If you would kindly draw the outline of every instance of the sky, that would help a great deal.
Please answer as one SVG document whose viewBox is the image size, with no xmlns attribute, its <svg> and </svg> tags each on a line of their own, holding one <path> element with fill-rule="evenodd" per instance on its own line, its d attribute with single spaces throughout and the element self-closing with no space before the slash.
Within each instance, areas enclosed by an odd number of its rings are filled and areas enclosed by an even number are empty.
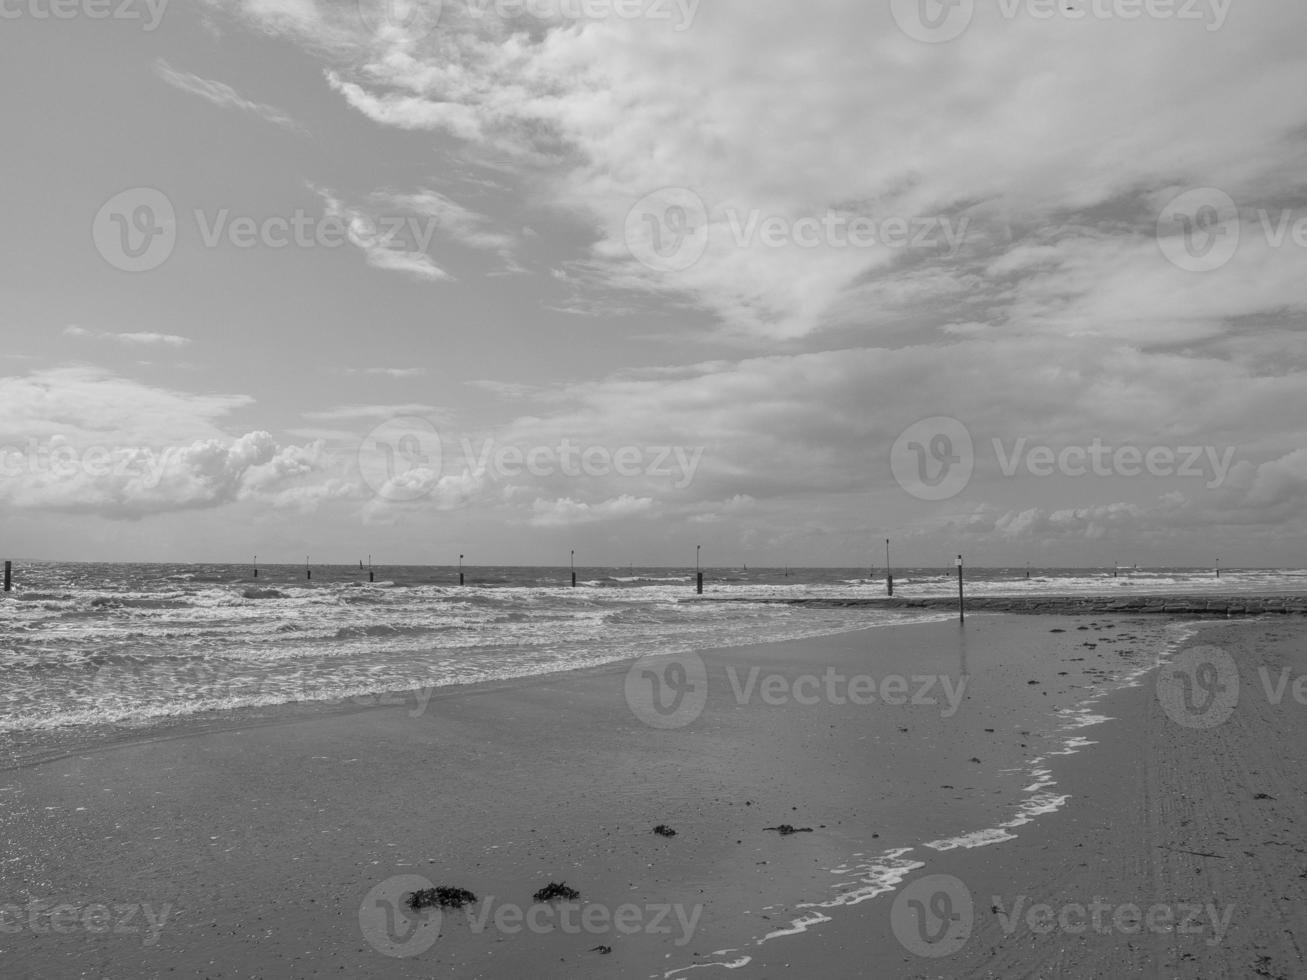
<svg viewBox="0 0 1307 980">
<path fill-rule="evenodd" d="M 544 564 L 634 565 L 717 565 L 881 565 L 885 537 L 894 539 L 895 564 L 1024 566 L 1307 566 L 1307 48 L 1307 6 L 1233 0 L 401 0 L 0 0 L 0 124 L 5 134 L 0 233 L 0 550 L 7 557 L 71 560 L 324 562 Z"/>
</svg>

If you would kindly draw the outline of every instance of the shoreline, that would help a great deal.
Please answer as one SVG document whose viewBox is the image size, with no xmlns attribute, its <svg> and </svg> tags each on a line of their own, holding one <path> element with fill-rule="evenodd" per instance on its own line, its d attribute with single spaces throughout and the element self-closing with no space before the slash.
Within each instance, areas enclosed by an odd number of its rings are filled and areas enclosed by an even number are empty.
<svg viewBox="0 0 1307 980">
<path fill-rule="evenodd" d="M 713 689 L 701 719 L 663 731 L 641 722 L 622 693 L 626 664 L 531 678 L 494 690 L 452 689 L 417 719 L 396 706 L 356 709 L 105 748 L 5 773 L 0 788 L 10 805 L 5 829 L 29 878 L 72 904 L 108 892 L 176 908 L 173 924 L 150 949 L 97 946 L 86 935 L 17 949 L 19 965 L 54 948 L 75 959 L 97 952 L 136 976 L 161 975 L 164 961 L 180 975 L 203 975 L 208 962 L 305 970 L 322 954 L 342 958 L 354 976 L 429 976 L 433 969 L 464 976 L 661 974 L 747 938 L 793 926 L 789 911 L 848 893 L 831 874 L 842 867 L 848 888 L 866 887 L 883 854 L 976 831 L 1010 818 L 1026 791 L 1030 766 L 1058 748 L 1051 705 L 1075 706 L 1164 623 L 1094 623 L 1093 645 L 1070 620 L 979 616 L 961 631 L 951 622 L 879 627 L 806 640 L 702 651 Z M 693 943 L 683 950 L 658 935 L 471 934 L 465 913 L 447 913 L 438 945 L 412 959 L 383 957 L 359 935 L 360 901 L 398 874 L 520 902 L 534 885 L 561 879 L 582 888 L 584 900 L 612 909 L 632 902 L 701 910 Z M 731 690 L 755 667 L 790 681 L 825 670 L 924 673 L 973 684 L 954 704 L 767 703 L 757 692 L 745 704 Z M 766 831 L 781 822 L 814 829 L 791 838 Z M 675 840 L 659 840 L 649 829 L 661 821 L 679 830 Z M 835 916 L 859 918 L 878 898 Z M 194 882 L 228 882 L 212 894 Z"/>
<path fill-rule="evenodd" d="M 1111 721 L 1094 729 L 1095 749 L 1060 761 L 1058 784 L 1072 799 L 1069 805 L 1030 824 L 1013 842 L 937 853 L 859 921 L 836 920 L 787 948 L 765 949 L 750 965 L 759 975 L 820 976 L 831 961 L 853 964 L 846 976 L 894 980 L 1030 977 L 1098 978 L 1143 975 L 1185 980 L 1255 976 L 1278 980 L 1307 975 L 1307 954 L 1298 938 L 1307 932 L 1307 848 L 1300 833 L 1307 796 L 1307 758 L 1291 749 L 1307 737 L 1307 697 L 1280 697 L 1279 677 L 1307 677 L 1307 635 L 1300 621 L 1271 619 L 1201 627 L 1184 652 L 1202 654 L 1194 663 L 1163 665 L 1162 671 L 1191 671 L 1207 657 L 1236 695 L 1190 718 L 1164 694 L 1174 677 L 1154 671 L 1152 682 L 1114 692 L 1102 704 Z M 933 900 L 962 920 L 952 931 L 931 912 Z"/>
</svg>

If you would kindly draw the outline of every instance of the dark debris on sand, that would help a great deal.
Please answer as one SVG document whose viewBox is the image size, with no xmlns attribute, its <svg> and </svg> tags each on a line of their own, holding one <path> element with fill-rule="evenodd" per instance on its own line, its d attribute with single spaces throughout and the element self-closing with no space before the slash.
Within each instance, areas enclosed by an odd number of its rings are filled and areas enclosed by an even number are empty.
<svg viewBox="0 0 1307 980">
<path fill-rule="evenodd" d="M 653 828 L 653 833 L 665 837 L 674 837 L 677 833 L 675 830 L 664 824 L 659 824 Z"/>
<path fill-rule="evenodd" d="M 560 898 L 571 902 L 579 898 L 579 892 L 563 883 L 551 883 L 533 894 L 533 900 L 538 903 L 544 903 Z"/>
<path fill-rule="evenodd" d="M 795 827 L 789 824 L 782 824 L 777 826 L 762 828 L 765 830 L 778 832 L 781 836 L 786 836 L 798 833 L 808 832 L 812 832 L 812 827 Z"/>
<path fill-rule="evenodd" d="M 438 886 L 433 888 L 418 890 L 410 895 L 408 901 L 409 907 L 415 911 L 430 907 L 434 907 L 460 909 L 477 901 L 476 896 L 469 890 L 457 887 Z"/>
</svg>

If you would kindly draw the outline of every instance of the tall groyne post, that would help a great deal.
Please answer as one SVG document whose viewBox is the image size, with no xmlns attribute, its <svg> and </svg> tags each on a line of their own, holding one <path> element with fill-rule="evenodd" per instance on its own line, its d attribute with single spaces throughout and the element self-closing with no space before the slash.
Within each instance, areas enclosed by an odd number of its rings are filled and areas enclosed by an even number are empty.
<svg viewBox="0 0 1307 980">
<path fill-rule="evenodd" d="M 964 598 L 963 569 L 963 560 L 961 555 L 959 554 L 956 559 L 958 590 L 958 601 L 959 621 L 963 623 L 965 619 Z"/>
</svg>

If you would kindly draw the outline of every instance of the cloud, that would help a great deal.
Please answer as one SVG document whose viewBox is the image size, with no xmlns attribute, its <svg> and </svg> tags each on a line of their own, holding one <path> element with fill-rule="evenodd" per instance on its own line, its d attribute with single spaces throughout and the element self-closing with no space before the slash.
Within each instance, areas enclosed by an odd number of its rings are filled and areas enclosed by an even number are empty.
<svg viewBox="0 0 1307 980">
<path fill-rule="evenodd" d="M 335 421 L 355 419 L 387 419 L 406 416 L 413 416 L 438 420 L 447 415 L 447 410 L 440 407 L 421 403 L 402 403 L 398 404 L 357 404 L 340 406 L 335 408 L 311 411 L 302 413 L 304 418 L 317 421 Z"/>
<path fill-rule="evenodd" d="M 198 96 L 222 108 L 232 108 L 253 114 L 271 123 L 295 131 L 303 132 L 304 128 L 291 117 L 273 106 L 252 101 L 245 98 L 229 85 L 172 68 L 166 61 L 160 58 L 154 62 L 154 72 L 164 81 L 181 90 Z"/>
<path fill-rule="evenodd" d="M 361 209 L 347 205 L 331 191 L 317 187 L 313 189 L 323 201 L 325 217 L 341 220 L 346 223 L 349 241 L 363 252 L 368 265 L 382 270 L 400 272 L 420 281 L 435 282 L 453 280 L 452 276 L 434 262 L 425 250 L 434 229 L 430 226 L 422 228 L 407 222 L 398 227 L 394 222 L 394 216 L 388 216 L 383 220 Z M 400 235 L 401 230 L 413 239 L 406 243 Z"/>
<path fill-rule="evenodd" d="M 1279 96 L 1307 84 L 1307 61 L 1288 39 L 1307 24 L 1307 10 L 1244 9 L 1220 26 L 1178 18 L 1040 18 L 979 4 L 968 30 L 952 44 L 922 45 L 897 27 L 888 4 L 818 0 L 800 13 L 746 0 L 724 0 L 699 10 L 689 31 L 655 18 L 500 18 L 465 5 L 445 4 L 438 29 L 418 38 L 399 30 L 374 34 L 333 8 L 245 2 L 232 8 L 259 29 L 288 34 L 325 59 L 328 85 L 351 106 L 384 127 L 440 131 L 462 142 L 465 159 L 489 161 L 538 208 L 569 216 L 592 234 L 592 246 L 565 264 L 571 282 L 605 308 L 624 309 L 609 293 L 686 303 L 711 315 L 732 335 L 784 339 L 847 323 L 875 330 L 906 318 L 998 324 L 1021 330 L 1115 329 L 1158 340 L 1200 335 L 1232 310 L 1301 309 L 1307 289 L 1302 250 L 1281 249 L 1273 269 L 1261 269 L 1255 244 L 1238 268 L 1204 283 L 1186 307 L 1200 311 L 1202 298 L 1229 296 L 1193 318 L 1165 307 L 1164 297 L 1184 296 L 1152 240 L 1165 197 L 1184 186 L 1215 185 L 1253 209 L 1295 203 L 1307 154 L 1302 107 Z M 631 254 L 628 219 L 637 203 L 663 188 L 682 188 L 703 204 L 707 242 L 703 256 L 683 269 L 649 268 Z M 875 227 L 874 243 L 858 248 L 823 229 L 858 220 Z M 635 210 L 635 226 L 652 219 L 665 237 L 679 233 L 667 211 Z M 920 246 L 897 241 L 896 223 L 935 234 Z M 577 296 L 559 307 L 584 313 L 594 305 Z M 769 220 L 783 231 L 773 246 L 763 229 Z M 805 221 L 817 240 L 792 235 Z M 1211 119 L 1222 119 L 1221 139 L 1211 138 Z M 959 238 L 940 243 L 945 227 Z"/>
<path fill-rule="evenodd" d="M 231 439 L 206 439 L 183 445 L 122 446 L 98 442 L 87 445 L 58 436 L 44 442 L 0 449 L 0 498 L 13 508 L 98 515 L 110 519 L 134 519 L 175 511 L 213 508 L 251 497 L 267 496 L 274 483 L 285 476 L 278 473 L 287 455 L 300 455 L 297 447 L 278 448 L 268 432 L 256 431 Z M 271 495 L 275 504 L 286 494 L 322 493 L 301 487 L 280 489 Z M 311 473 L 312 469 L 299 468 L 296 475 Z"/>
<path fill-rule="evenodd" d="M 191 340 L 183 336 L 150 332 L 116 332 L 91 330 L 75 325 L 68 325 L 62 332 L 64 336 L 77 339 L 85 339 L 106 340 L 127 345 L 180 347 L 190 344 Z"/>
<path fill-rule="evenodd" d="M 647 515 L 654 509 L 654 501 L 649 497 L 635 498 L 628 494 L 592 505 L 566 498 L 549 501 L 538 499 L 533 502 L 530 524 L 537 527 L 549 527 L 568 526 Z"/>
<path fill-rule="evenodd" d="M 73 440 L 83 438 L 134 445 L 184 443 L 223 435 L 218 423 L 234 410 L 252 405 L 255 399 L 243 394 L 194 394 L 138 383 L 97 367 L 79 366 L 36 370 L 22 376 L 0 378 L 0 440 L 21 445 L 29 439 L 46 440 L 57 436 Z"/>
<path fill-rule="evenodd" d="M 134 519 L 172 511 L 212 508 L 240 500 L 260 498 L 272 501 L 298 483 L 302 492 L 332 465 L 319 447 L 278 446 L 268 431 L 254 431 L 235 436 L 224 433 L 219 425 L 232 411 L 252 404 L 250 397 L 237 395 L 196 395 L 140 384 L 94 367 L 42 370 L 23 377 L 0 379 L 0 499 L 8 507 L 41 511 L 94 514 L 111 519 Z"/>
<path fill-rule="evenodd" d="M 365 368 L 344 368 L 341 372 L 347 375 L 383 376 L 395 379 L 421 377 L 427 375 L 427 369 L 423 367 L 398 368 L 390 367 L 369 367 Z"/>
</svg>

